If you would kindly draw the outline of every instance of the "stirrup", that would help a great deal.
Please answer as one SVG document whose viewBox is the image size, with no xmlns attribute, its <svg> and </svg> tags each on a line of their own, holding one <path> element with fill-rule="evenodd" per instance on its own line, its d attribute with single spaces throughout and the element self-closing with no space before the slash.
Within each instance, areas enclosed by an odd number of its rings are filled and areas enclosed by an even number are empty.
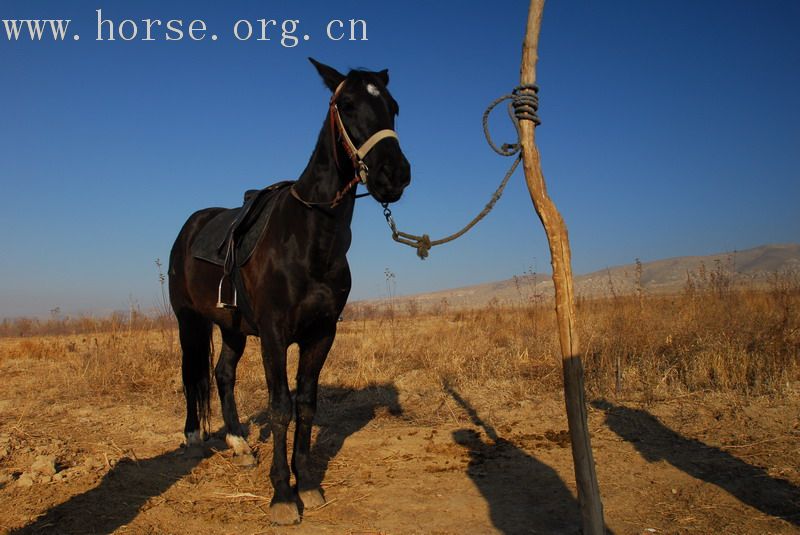
<svg viewBox="0 0 800 535">
<path fill-rule="evenodd" d="M 233 303 L 229 303 L 223 302 L 222 298 L 222 294 L 223 284 L 226 277 L 230 278 L 229 275 L 223 274 L 218 287 L 218 299 L 216 304 L 216 308 L 221 309 L 234 309 L 238 308 L 237 299 L 237 291 L 234 284 L 233 291 Z"/>
</svg>

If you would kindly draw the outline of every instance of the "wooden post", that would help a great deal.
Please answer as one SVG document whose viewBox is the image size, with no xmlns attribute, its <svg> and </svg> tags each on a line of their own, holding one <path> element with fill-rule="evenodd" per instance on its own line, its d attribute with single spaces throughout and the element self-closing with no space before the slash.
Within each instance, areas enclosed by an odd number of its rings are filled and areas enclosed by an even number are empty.
<svg viewBox="0 0 800 535">
<path fill-rule="evenodd" d="M 567 229 L 560 214 L 547 192 L 541 168 L 539 151 L 535 143 L 535 123 L 528 120 L 521 120 L 520 130 L 525 177 L 534 207 L 544 227 L 550 247 L 555 293 L 557 320 L 562 358 L 566 407 L 584 535 L 599 535 L 604 533 L 604 519 L 588 429 L 584 392 L 583 369 L 580 353 L 575 312 L 570 252 Z M 521 84 L 535 84 L 538 43 L 544 0 L 531 0 L 523 49 L 520 80 Z"/>
</svg>

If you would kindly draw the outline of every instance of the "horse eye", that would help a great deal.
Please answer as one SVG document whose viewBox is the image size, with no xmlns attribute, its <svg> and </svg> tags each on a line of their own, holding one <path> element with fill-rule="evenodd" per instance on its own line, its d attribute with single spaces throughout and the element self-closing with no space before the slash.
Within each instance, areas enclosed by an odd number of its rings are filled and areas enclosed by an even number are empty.
<svg viewBox="0 0 800 535">
<path fill-rule="evenodd" d="M 338 108 L 343 111 L 350 111 L 354 109 L 354 104 L 352 100 L 348 98 L 341 98 L 337 104 Z"/>
</svg>

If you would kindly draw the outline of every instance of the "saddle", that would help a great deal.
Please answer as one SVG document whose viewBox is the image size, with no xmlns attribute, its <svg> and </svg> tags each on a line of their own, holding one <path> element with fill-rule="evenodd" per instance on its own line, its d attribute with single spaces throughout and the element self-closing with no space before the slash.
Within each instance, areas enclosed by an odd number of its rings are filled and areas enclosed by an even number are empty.
<svg viewBox="0 0 800 535">
<path fill-rule="evenodd" d="M 275 205 L 289 190 L 294 181 L 282 181 L 260 190 L 249 190 L 245 192 L 243 205 L 238 208 L 224 210 L 209 221 L 200 231 L 191 246 L 191 254 L 195 258 L 223 267 L 224 271 L 219 287 L 217 308 L 237 308 L 237 290 L 241 285 L 236 272 L 249 261 L 256 246 L 265 232 Z M 234 285 L 233 303 L 225 303 L 222 299 L 223 283 L 228 277 Z"/>
</svg>

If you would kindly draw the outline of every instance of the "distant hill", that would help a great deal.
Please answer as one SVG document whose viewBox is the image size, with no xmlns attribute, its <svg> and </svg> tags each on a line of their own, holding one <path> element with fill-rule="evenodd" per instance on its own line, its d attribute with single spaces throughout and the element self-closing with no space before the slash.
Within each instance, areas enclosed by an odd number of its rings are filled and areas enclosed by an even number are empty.
<svg viewBox="0 0 800 535">
<path fill-rule="evenodd" d="M 577 296 L 594 297 L 628 294 L 636 292 L 638 279 L 645 293 L 666 293 L 681 292 L 689 281 L 698 286 L 706 285 L 714 277 L 720 276 L 735 283 L 765 283 L 772 274 L 789 270 L 800 271 L 800 244 L 766 245 L 742 251 L 735 251 L 704 256 L 686 256 L 641 263 L 640 268 L 635 264 L 616 266 L 575 277 L 575 291 Z M 446 300 L 450 307 L 476 307 L 485 305 L 494 300 L 503 303 L 521 303 L 553 296 L 553 285 L 549 275 L 535 275 L 525 274 L 507 280 L 427 293 L 396 297 L 394 302 L 401 307 L 412 300 L 421 308 L 429 308 Z M 380 304 L 383 300 L 372 300 L 353 303 L 356 307 L 360 303 Z"/>
</svg>

